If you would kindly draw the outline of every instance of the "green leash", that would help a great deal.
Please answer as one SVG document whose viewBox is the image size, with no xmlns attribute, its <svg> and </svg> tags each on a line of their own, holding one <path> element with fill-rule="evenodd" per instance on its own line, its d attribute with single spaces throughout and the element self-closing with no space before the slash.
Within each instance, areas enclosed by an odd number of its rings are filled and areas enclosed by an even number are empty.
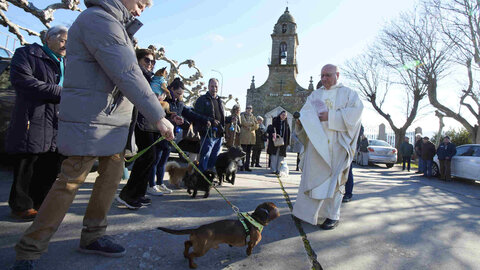
<svg viewBox="0 0 480 270">
<path fill-rule="evenodd" d="M 259 223 L 255 220 L 246 212 L 239 212 L 239 208 L 231 203 L 213 184 L 197 167 L 173 140 L 169 142 L 172 144 L 172 145 L 185 160 L 202 176 L 205 181 L 210 184 L 210 186 L 214 188 L 217 193 L 221 196 L 232 209 L 237 216 L 239 220 L 242 224 L 246 232 L 248 237 L 249 230 L 247 224 L 246 226 L 245 219 L 249 222 L 261 232 L 262 232 L 264 226 Z M 139 152 L 131 158 L 125 161 L 130 162 L 134 161 L 156 144 L 165 139 L 166 138 L 162 136 L 152 144 L 148 147 Z"/>
<path fill-rule="evenodd" d="M 239 209 L 228 200 L 213 184 L 197 167 L 180 148 L 173 140 L 169 142 L 172 144 L 172 145 L 178 152 L 188 163 L 188 164 L 192 165 L 195 170 L 201 175 L 203 179 L 213 187 L 227 203 L 237 215 L 238 216 L 240 216 Z M 162 136 L 152 144 L 148 147 L 139 152 L 131 158 L 125 161 L 127 162 L 131 162 L 136 160 L 137 159 L 152 147 L 156 144 L 165 139 L 166 138 Z"/>
</svg>

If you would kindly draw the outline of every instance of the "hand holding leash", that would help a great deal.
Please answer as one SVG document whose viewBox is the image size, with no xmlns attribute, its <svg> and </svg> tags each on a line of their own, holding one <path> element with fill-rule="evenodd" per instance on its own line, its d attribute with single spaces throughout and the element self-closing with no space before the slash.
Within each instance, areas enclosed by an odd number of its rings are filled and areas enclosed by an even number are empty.
<svg viewBox="0 0 480 270">
<path fill-rule="evenodd" d="M 157 127 L 162 135 L 166 140 L 170 141 L 174 139 L 173 126 L 170 121 L 169 122 L 166 118 L 162 118 L 158 123 L 157 121 Z"/>
</svg>

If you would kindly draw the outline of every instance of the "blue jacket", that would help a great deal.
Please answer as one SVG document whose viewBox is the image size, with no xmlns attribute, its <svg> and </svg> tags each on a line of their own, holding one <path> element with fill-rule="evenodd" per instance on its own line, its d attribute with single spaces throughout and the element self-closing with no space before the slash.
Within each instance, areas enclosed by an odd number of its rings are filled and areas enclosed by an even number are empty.
<svg viewBox="0 0 480 270">
<path fill-rule="evenodd" d="M 167 99 L 166 101 L 169 103 L 170 107 L 170 112 L 175 113 L 180 116 L 184 117 L 184 124 L 180 128 L 184 129 L 188 128 L 191 123 L 197 123 L 200 125 L 206 125 L 209 120 L 209 118 L 203 115 L 196 113 L 191 107 L 185 106 L 184 102 L 181 101 L 177 99 Z M 176 126 L 176 124 L 172 122 L 173 125 Z"/>
<path fill-rule="evenodd" d="M 17 49 L 11 61 L 10 80 L 16 93 L 15 104 L 5 141 L 6 151 L 10 153 L 42 153 L 56 150 L 56 142 L 58 126 L 58 105 L 60 101 L 60 94 L 62 87 L 58 85 L 60 77 L 60 65 L 48 56 L 39 44 L 34 43 Z"/>
<path fill-rule="evenodd" d="M 445 160 L 448 156 L 450 160 L 456 153 L 456 148 L 455 144 L 454 144 L 450 142 L 450 143 L 447 144 L 441 143 L 437 150 L 437 155 L 439 160 Z"/>
</svg>

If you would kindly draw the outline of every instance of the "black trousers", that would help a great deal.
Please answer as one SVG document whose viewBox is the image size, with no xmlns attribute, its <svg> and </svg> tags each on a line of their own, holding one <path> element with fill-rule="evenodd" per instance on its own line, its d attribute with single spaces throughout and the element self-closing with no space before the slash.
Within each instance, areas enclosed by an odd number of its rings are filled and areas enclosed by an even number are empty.
<svg viewBox="0 0 480 270">
<path fill-rule="evenodd" d="M 404 156 L 402 157 L 403 161 L 402 164 L 403 162 L 402 170 L 405 170 L 406 166 L 407 163 L 407 170 L 410 171 L 411 160 L 411 156 Z"/>
<path fill-rule="evenodd" d="M 259 165 L 260 161 L 260 158 L 262 150 L 260 147 L 254 146 L 252 150 L 252 157 L 251 166 Z"/>
<path fill-rule="evenodd" d="M 249 169 L 250 163 L 250 159 L 253 145 L 246 145 L 242 144 L 241 146 L 243 150 L 246 154 L 245 161 L 243 165 L 244 169 Z"/>
<path fill-rule="evenodd" d="M 37 154 L 27 153 L 14 155 L 14 177 L 9 198 L 9 206 L 14 211 L 24 211 L 33 208 L 38 210 L 58 175 L 64 157 L 56 152 L 46 152 Z"/>
<path fill-rule="evenodd" d="M 135 161 L 132 168 L 130 176 L 126 184 L 121 191 L 120 195 L 125 199 L 131 200 L 135 200 L 145 195 L 150 176 L 152 172 L 153 167 L 156 161 L 156 154 L 155 147 L 152 147 L 137 159 Z M 160 136 L 160 134 L 152 132 L 144 131 L 135 126 L 135 139 L 137 147 L 139 152 L 149 146 L 157 140 Z"/>
</svg>

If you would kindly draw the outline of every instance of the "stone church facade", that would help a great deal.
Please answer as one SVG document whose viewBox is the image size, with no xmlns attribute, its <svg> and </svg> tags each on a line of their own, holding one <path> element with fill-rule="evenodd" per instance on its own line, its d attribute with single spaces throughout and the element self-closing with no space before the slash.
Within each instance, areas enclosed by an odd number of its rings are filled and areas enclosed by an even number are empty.
<svg viewBox="0 0 480 270">
<path fill-rule="evenodd" d="M 272 40 L 271 63 L 268 65 L 269 69 L 269 74 L 268 78 L 264 84 L 257 88 L 255 86 L 255 81 L 253 76 L 250 87 L 247 91 L 247 105 L 252 105 L 254 114 L 265 116 L 267 124 L 271 122 L 271 116 L 275 116 L 283 109 L 287 111 L 290 119 L 293 113 L 301 109 L 307 98 L 314 89 L 312 77 L 308 89 L 301 87 L 296 80 L 298 69 L 296 58 L 296 51 L 299 44 L 296 29 L 297 26 L 293 17 L 289 12 L 287 7 L 284 13 L 280 17 L 274 27 L 273 33 L 271 35 Z"/>
</svg>

